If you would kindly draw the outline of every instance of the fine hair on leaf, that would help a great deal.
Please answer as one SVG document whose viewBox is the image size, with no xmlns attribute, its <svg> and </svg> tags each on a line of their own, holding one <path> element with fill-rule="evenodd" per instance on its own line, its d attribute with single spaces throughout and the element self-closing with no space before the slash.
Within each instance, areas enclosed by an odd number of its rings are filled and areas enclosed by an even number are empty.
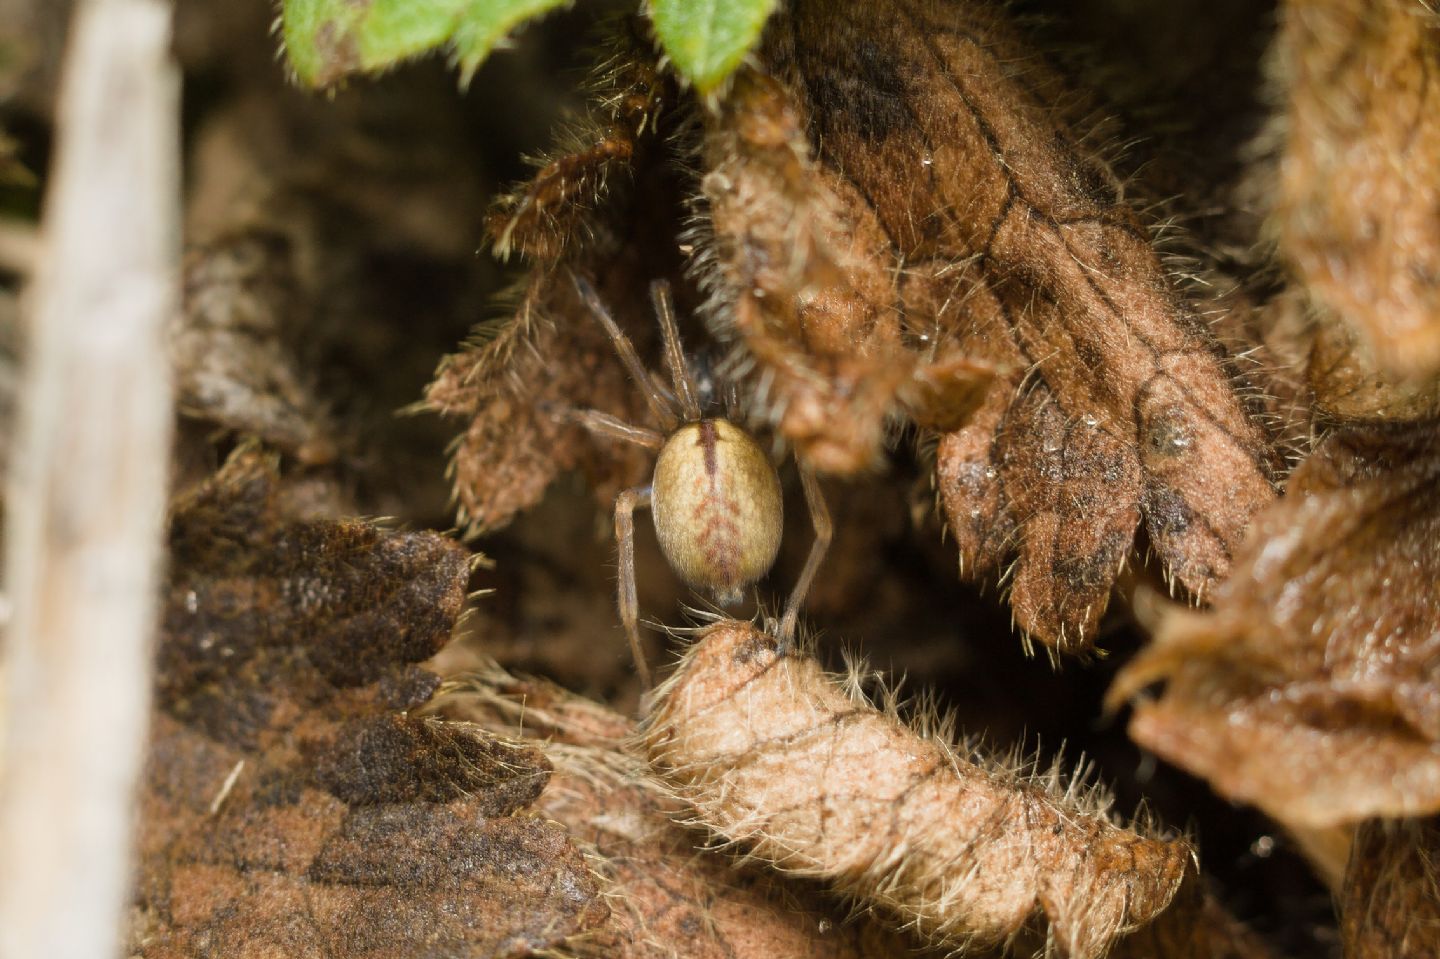
<svg viewBox="0 0 1440 959">
<path fill-rule="evenodd" d="M 961 953 L 1043 936 L 1045 954 L 1100 959 L 1120 936 L 1153 920 L 1168 904 L 1192 867 L 1193 850 L 1186 839 L 1159 835 L 1145 825 L 1128 829 L 1112 821 L 1107 794 L 1050 768 L 963 754 L 944 739 L 923 735 L 901 720 L 892 701 L 879 709 L 803 653 L 779 654 L 773 639 L 748 624 L 725 620 L 704 631 L 671 680 L 661 687 L 641 734 L 655 771 L 718 839 L 786 872 L 823 880 L 856 901 L 911 928 L 930 944 Z"/>
</svg>

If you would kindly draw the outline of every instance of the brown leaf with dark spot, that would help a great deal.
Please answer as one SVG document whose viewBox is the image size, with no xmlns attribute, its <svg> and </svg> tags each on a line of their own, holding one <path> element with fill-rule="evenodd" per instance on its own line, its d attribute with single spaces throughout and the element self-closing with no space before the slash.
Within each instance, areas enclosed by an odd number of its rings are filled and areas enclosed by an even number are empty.
<svg viewBox="0 0 1440 959">
<path fill-rule="evenodd" d="M 1440 821 L 1433 819 L 1392 821 L 1373 820 L 1363 823 L 1357 832 L 1338 905 L 1346 959 L 1405 959 L 1440 955 Z"/>
<path fill-rule="evenodd" d="M 1069 118 L 1083 113 L 1083 100 L 1014 36 L 995 10 L 981 5 L 902 0 L 885 5 L 798 3 L 772 26 L 763 60 L 790 96 L 822 173 L 844 199 L 844 225 L 873 224 L 861 254 L 881 275 L 899 278 L 884 294 L 859 297 L 879 316 L 903 315 L 906 334 L 927 330 L 937 343 L 1003 372 L 974 422 L 941 438 L 937 471 L 942 500 L 969 575 L 986 574 L 1019 555 L 1014 606 L 1020 626 L 1052 647 L 1087 649 L 1138 516 L 1171 574 L 1195 595 L 1205 595 L 1225 576 L 1251 516 L 1274 497 L 1270 445 L 1240 402 L 1215 340 L 1169 282 L 1143 228 L 1106 165 L 1087 150 Z M 1095 528 L 1057 536 L 1055 517 L 1066 516 Z M 1006 457 L 999 448 L 1040 448 L 1048 455 Z M 728 232 L 716 209 L 716 231 Z M 744 330 L 743 300 L 735 324 Z"/>
<path fill-rule="evenodd" d="M 1123 699 L 1158 678 L 1169 680 L 1162 699 L 1138 704 L 1130 729 L 1135 740 L 1209 781 L 1222 795 L 1255 804 L 1282 821 L 1318 827 L 1376 816 L 1415 816 L 1440 811 L 1440 552 L 1440 430 L 1434 422 L 1393 427 L 1361 427 L 1333 434 L 1293 473 L 1286 498 L 1259 517 L 1231 578 L 1216 592 L 1213 613 L 1176 612 L 1166 619 L 1153 644 L 1118 677 L 1110 699 Z"/>
<path fill-rule="evenodd" d="M 1314 295 L 1362 333 L 1383 370 L 1404 376 L 1429 378 L 1440 372 L 1440 183 L 1427 174 L 1440 159 L 1440 16 L 1425 4 L 1394 0 L 1292 0 L 1282 5 L 1278 63 L 1286 91 L 1278 221 L 1281 249 Z"/>
<path fill-rule="evenodd" d="M 734 365 L 754 382 L 759 410 L 814 468 L 833 473 L 855 473 L 876 463 L 893 420 L 904 416 L 933 429 L 953 429 L 967 421 L 981 401 L 995 369 L 936 338 L 932 328 L 907 328 L 894 252 L 881 223 L 856 186 L 815 160 L 805 133 L 803 102 L 769 75 L 744 70 L 735 77 L 718 113 L 707 115 L 702 186 L 708 213 L 708 243 L 697 256 L 717 328 L 742 346 Z"/>
<path fill-rule="evenodd" d="M 1141 511 L 1132 494 L 1140 488 L 1141 468 L 1132 448 L 1112 432 L 1086 420 L 1067 420 L 1051 392 L 1038 388 L 1021 395 L 1008 412 L 1022 427 L 998 433 L 1000 484 L 1014 513 L 1024 517 L 1010 592 L 1015 618 L 1026 634 L 1047 635 L 1046 630 L 1056 630 L 1051 645 L 1064 653 L 1084 649 L 1108 601 L 1112 583 L 1131 551 Z"/>
<path fill-rule="evenodd" d="M 363 522 L 292 522 L 280 514 L 273 464 L 252 449 L 241 449 L 215 478 L 176 500 L 171 523 L 171 578 L 158 655 L 158 691 L 139 833 L 138 919 L 132 930 L 132 948 L 143 956 L 281 954 L 389 957 L 525 955 L 552 948 L 604 921 L 607 914 L 583 856 L 558 825 L 516 814 L 534 802 L 549 781 L 550 764 L 536 747 L 501 739 L 475 727 L 409 715 L 436 690 L 440 678 L 415 666 L 446 642 L 464 603 L 470 560 L 464 549 L 436 534 L 388 532 Z"/>
</svg>

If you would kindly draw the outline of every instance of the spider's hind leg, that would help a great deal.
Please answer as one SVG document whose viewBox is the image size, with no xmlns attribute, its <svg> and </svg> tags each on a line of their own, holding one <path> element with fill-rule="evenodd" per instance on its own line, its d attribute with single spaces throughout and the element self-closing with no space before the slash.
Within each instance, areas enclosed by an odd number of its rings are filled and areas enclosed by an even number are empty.
<svg viewBox="0 0 1440 959">
<path fill-rule="evenodd" d="M 636 509 L 650 507 L 652 487 L 646 486 L 623 490 L 617 498 L 615 509 L 615 528 L 618 547 L 618 569 L 617 602 L 636 667 L 637 672 L 646 693 L 652 688 L 652 679 L 639 634 L 634 548 L 634 526 L 633 515 Z"/>
<path fill-rule="evenodd" d="M 796 460 L 816 537 L 805 565 L 789 597 L 776 635 L 778 652 L 782 655 L 790 650 L 798 622 L 799 611 L 832 540 L 833 527 L 830 515 L 817 479 L 811 470 Z"/>
</svg>

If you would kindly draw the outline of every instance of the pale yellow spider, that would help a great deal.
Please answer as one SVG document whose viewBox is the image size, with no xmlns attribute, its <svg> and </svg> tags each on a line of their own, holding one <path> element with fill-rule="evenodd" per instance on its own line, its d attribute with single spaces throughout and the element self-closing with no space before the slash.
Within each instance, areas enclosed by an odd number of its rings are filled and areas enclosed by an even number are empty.
<svg viewBox="0 0 1440 959">
<path fill-rule="evenodd" d="M 645 397 L 660 431 L 639 427 L 593 409 L 576 415 L 589 430 L 659 451 L 651 483 L 622 491 L 615 502 L 615 525 L 618 548 L 618 607 L 642 681 L 648 690 L 652 679 L 640 645 L 634 562 L 634 510 L 649 506 L 663 555 L 680 578 L 691 587 L 708 594 L 722 607 L 741 602 L 745 590 L 772 569 L 781 540 L 784 519 L 780 483 L 775 466 L 749 432 L 723 416 L 708 415 L 683 353 L 668 283 L 653 282 L 650 293 L 660 323 L 671 388 L 667 390 L 645 369 L 628 337 L 622 332 L 590 284 L 578 275 L 574 281 L 580 296 L 608 334 L 621 361 Z M 793 640 L 800 608 L 832 538 L 831 520 L 814 474 L 796 459 L 816 537 L 807 561 L 788 599 L 775 633 L 782 650 Z"/>
</svg>

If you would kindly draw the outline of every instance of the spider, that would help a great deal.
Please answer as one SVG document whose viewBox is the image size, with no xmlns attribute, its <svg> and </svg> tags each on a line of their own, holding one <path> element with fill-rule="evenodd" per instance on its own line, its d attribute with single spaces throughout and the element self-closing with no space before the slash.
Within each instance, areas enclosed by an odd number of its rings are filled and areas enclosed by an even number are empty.
<svg viewBox="0 0 1440 959">
<path fill-rule="evenodd" d="M 634 560 L 634 512 L 649 507 L 661 550 L 675 573 L 691 588 L 710 595 L 721 607 L 741 602 L 745 591 L 772 568 L 781 542 L 783 510 L 779 477 L 774 464 L 750 433 L 727 417 L 712 414 L 682 351 L 670 288 L 664 280 L 651 283 L 650 296 L 660 325 L 671 386 L 668 392 L 642 364 L 629 337 L 621 330 L 589 282 L 579 275 L 571 277 L 583 302 L 605 330 L 627 372 L 644 395 L 660 431 L 637 426 L 595 409 L 573 414 L 590 431 L 658 451 L 651 483 L 621 491 L 615 504 L 615 529 L 618 548 L 617 605 L 644 689 L 651 689 L 651 675 L 640 642 Z M 795 459 L 816 536 L 806 562 L 788 598 L 774 636 L 783 651 L 794 638 L 800 608 L 832 539 L 831 519 L 814 473 Z"/>
</svg>

